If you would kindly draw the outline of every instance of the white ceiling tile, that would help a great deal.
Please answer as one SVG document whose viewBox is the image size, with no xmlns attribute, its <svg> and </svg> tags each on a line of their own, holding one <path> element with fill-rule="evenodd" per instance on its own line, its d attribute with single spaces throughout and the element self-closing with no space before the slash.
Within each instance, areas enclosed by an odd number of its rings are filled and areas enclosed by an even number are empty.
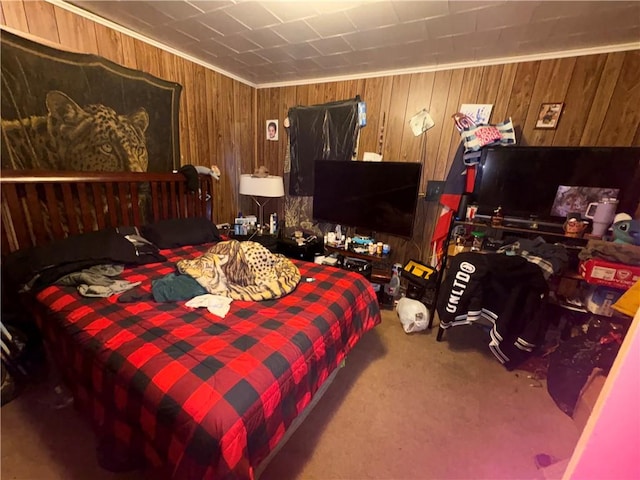
<svg viewBox="0 0 640 480">
<path fill-rule="evenodd" d="M 234 50 L 222 44 L 217 41 L 211 41 L 206 43 L 206 47 L 203 43 L 203 48 L 213 53 L 217 56 L 222 57 L 230 57 L 236 54 Z"/>
<path fill-rule="evenodd" d="M 173 28 L 166 26 L 159 26 L 150 30 L 150 35 L 155 39 L 165 44 L 181 47 L 199 40 L 195 37 L 191 36 Z"/>
<path fill-rule="evenodd" d="M 289 45 L 281 47 L 280 46 L 280 50 L 286 53 L 290 56 L 297 60 L 309 58 L 314 57 L 319 55 L 319 52 L 310 45 L 306 43 L 301 44 Z"/>
<path fill-rule="evenodd" d="M 262 48 L 271 48 L 271 47 L 283 45 L 287 43 L 283 38 L 270 29 L 266 28 L 265 29 L 253 30 L 245 32 L 244 35 L 246 38 L 257 44 Z"/>
<path fill-rule="evenodd" d="M 640 24 L 640 1 L 630 7 L 613 9 L 606 11 L 599 12 L 597 15 L 592 17 L 592 21 L 588 23 L 591 27 L 589 31 L 593 30 L 606 31 L 604 30 L 612 31 L 629 28 Z M 610 28 L 611 24 L 615 26 L 615 28 Z M 640 37 L 636 40 L 640 41 Z"/>
<path fill-rule="evenodd" d="M 410 43 L 403 45 L 404 49 L 405 55 L 414 57 L 418 59 L 427 57 L 432 55 L 437 52 L 437 48 L 432 41 L 428 39 Z"/>
<path fill-rule="evenodd" d="M 362 1 L 332 1 L 316 1 L 314 6 L 319 13 L 324 14 L 328 14 L 347 10 L 366 3 L 370 4 L 374 3 L 370 0 Z"/>
<path fill-rule="evenodd" d="M 271 64 L 267 65 L 255 65 L 248 69 L 253 74 L 257 76 L 257 77 L 261 77 L 267 75 L 272 75 L 277 72 L 275 72 L 272 65 Z"/>
<path fill-rule="evenodd" d="M 292 57 L 284 50 L 279 47 L 275 48 L 272 48 L 260 50 L 258 54 L 269 61 L 274 63 L 286 61 L 291 61 Z"/>
<path fill-rule="evenodd" d="M 511 27 L 497 28 L 496 29 L 499 33 L 499 38 L 500 42 L 507 45 L 516 43 L 522 40 L 524 33 L 524 29 L 520 26 L 509 26 Z M 549 29 L 552 27 L 550 25 Z"/>
<path fill-rule="evenodd" d="M 558 18 L 572 16 L 579 12 L 586 12 L 590 10 L 595 6 L 595 2 L 583 1 L 543 1 L 541 2 L 536 2 L 536 7 L 533 12 L 532 21 L 538 21 L 553 18 Z M 614 9 L 617 2 L 614 1 L 610 2 L 606 2 Z"/>
<path fill-rule="evenodd" d="M 444 37 L 436 39 L 428 39 L 430 45 L 433 52 L 446 55 L 454 51 L 453 41 L 451 36 L 447 37 Z"/>
<path fill-rule="evenodd" d="M 207 12 L 201 16 L 199 21 L 203 24 L 210 27 L 222 35 L 229 35 L 247 30 L 247 27 L 223 11 Z"/>
<path fill-rule="evenodd" d="M 317 57 L 313 58 L 314 62 L 321 66 L 323 68 L 343 67 L 349 64 L 347 60 L 342 55 L 338 54 L 339 55 L 333 55 Z"/>
<path fill-rule="evenodd" d="M 238 72 L 245 68 L 246 66 L 244 63 L 240 62 L 233 56 L 227 56 L 223 57 L 216 58 L 216 66 L 218 66 L 233 73 Z"/>
<path fill-rule="evenodd" d="M 435 54 L 434 57 L 436 64 L 442 65 L 454 63 L 474 61 L 475 52 L 471 49 L 464 52 L 456 51 L 452 53 L 444 54 Z"/>
<path fill-rule="evenodd" d="M 157 24 L 148 23 L 143 17 L 132 16 L 128 14 L 121 17 L 118 23 L 139 33 L 148 34 Z"/>
<path fill-rule="evenodd" d="M 461 50 L 476 48 L 483 46 L 493 45 L 498 43 L 500 35 L 500 30 L 491 30 L 493 31 L 481 32 L 473 32 L 460 35 L 452 36 L 451 39 L 453 43 L 454 50 L 463 51 Z"/>
<path fill-rule="evenodd" d="M 217 58 L 217 55 L 203 49 L 201 43 L 197 42 L 192 44 L 182 46 L 181 51 L 197 58 L 203 59 L 207 57 L 211 60 Z"/>
<path fill-rule="evenodd" d="M 271 67 L 273 71 L 281 74 L 285 74 L 297 72 L 293 66 L 293 64 L 290 60 L 286 62 L 279 62 L 271 65 Z"/>
<path fill-rule="evenodd" d="M 355 27 L 343 11 L 306 19 L 306 23 L 310 25 L 320 36 L 327 37 L 344 34 L 355 31 Z"/>
<path fill-rule="evenodd" d="M 246 38 L 241 34 L 236 34 L 222 37 L 217 40 L 220 44 L 227 46 L 236 52 L 241 53 L 249 51 L 258 49 L 260 47 Z"/>
<path fill-rule="evenodd" d="M 477 19 L 476 12 L 472 11 L 435 19 L 426 20 L 427 31 L 430 38 L 437 38 L 468 33 L 476 31 L 477 25 Z"/>
<path fill-rule="evenodd" d="M 374 9 L 372 4 L 366 4 L 346 11 L 346 15 L 359 30 L 367 30 L 395 24 L 399 22 L 398 18 L 393 7 L 392 3 L 388 2 L 376 3 Z"/>
<path fill-rule="evenodd" d="M 224 9 L 224 11 L 245 25 L 252 29 L 256 29 L 281 23 L 279 19 L 270 12 L 258 2 L 242 2 Z"/>
<path fill-rule="evenodd" d="M 375 49 L 368 49 L 370 50 L 348 52 L 341 54 L 350 65 L 370 64 L 378 59 Z"/>
<path fill-rule="evenodd" d="M 203 12 L 209 12 L 217 10 L 231 5 L 235 2 L 229 0 L 225 1 L 221 0 L 190 0 L 186 3 L 189 3 L 193 6 L 199 10 Z"/>
<path fill-rule="evenodd" d="M 274 31 L 290 43 L 301 43 L 319 38 L 319 35 L 307 24 L 302 20 L 296 21 L 278 25 L 273 27 Z"/>
<path fill-rule="evenodd" d="M 349 44 L 341 37 L 331 37 L 333 38 L 328 38 L 316 40 L 308 43 L 317 50 L 323 55 L 332 55 L 338 53 L 346 52 L 352 50 Z"/>
<path fill-rule="evenodd" d="M 405 24 L 401 24 L 347 35 L 343 37 L 354 49 L 358 49 L 377 48 L 385 46 L 410 42 L 427 38 L 427 30 L 424 22 L 419 21 Z"/>
<path fill-rule="evenodd" d="M 205 41 L 215 36 L 219 36 L 219 34 L 209 27 L 201 23 L 195 19 L 189 19 L 171 23 L 171 27 L 181 32 L 199 39 Z"/>
<path fill-rule="evenodd" d="M 264 65 L 270 62 L 252 52 L 245 52 L 234 56 L 234 58 L 248 66 Z"/>
<path fill-rule="evenodd" d="M 148 2 L 135 1 L 126 3 L 127 7 L 126 10 L 128 15 L 135 18 L 144 19 L 144 22 L 154 26 L 169 23 L 173 18 L 163 13 L 159 10 L 155 8 L 154 2 Z"/>
<path fill-rule="evenodd" d="M 509 57 L 640 41 L 640 1 L 555 1 L 533 0 L 472 1 L 460 0 L 436 1 L 344 1 L 298 2 L 272 0 L 265 2 L 237 0 L 228 1 L 173 0 L 169 2 L 155 1 L 75 1 L 71 3 L 232 73 L 253 82 L 283 81 L 343 74 L 354 74 L 400 68 Z"/>
<path fill-rule="evenodd" d="M 504 44 L 498 44 L 496 45 L 486 46 L 484 47 L 474 48 L 474 60 L 483 59 L 491 59 L 510 56 L 512 47 Z"/>
<path fill-rule="evenodd" d="M 479 31 L 485 30 L 489 30 L 500 27 L 519 25 L 524 25 L 530 23 L 536 6 L 536 2 L 517 2 L 506 2 L 505 4 L 483 9 L 476 12 L 477 20 L 477 27 Z"/>
<path fill-rule="evenodd" d="M 300 72 L 306 72 L 315 71 L 319 70 L 319 66 L 311 59 L 301 59 L 294 64 L 295 69 Z"/>
<path fill-rule="evenodd" d="M 317 15 L 317 10 L 315 9 L 314 2 L 296 1 L 283 1 L 275 2 L 263 2 L 264 7 L 267 9 L 283 22 L 287 22 L 311 17 Z"/>
<path fill-rule="evenodd" d="M 455 14 L 464 12 L 480 10 L 498 6 L 501 7 L 505 6 L 509 3 L 527 3 L 520 1 L 490 1 L 468 0 L 456 0 L 450 2 L 450 13 Z"/>
<path fill-rule="evenodd" d="M 445 0 L 441 1 L 395 1 L 392 3 L 395 11 L 400 21 L 404 22 L 419 19 L 425 19 L 443 16 L 449 14 L 449 2 Z"/>
<path fill-rule="evenodd" d="M 186 1 L 166 0 L 162 0 L 161 5 L 157 5 L 158 2 L 155 2 L 154 9 L 159 10 L 165 15 L 169 16 L 174 20 L 183 20 L 201 14 L 202 11 Z"/>
</svg>

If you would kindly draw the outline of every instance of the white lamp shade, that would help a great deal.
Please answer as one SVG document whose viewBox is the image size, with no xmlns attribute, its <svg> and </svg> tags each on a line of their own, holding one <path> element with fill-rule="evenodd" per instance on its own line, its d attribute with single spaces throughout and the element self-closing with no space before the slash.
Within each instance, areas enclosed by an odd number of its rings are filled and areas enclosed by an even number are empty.
<svg viewBox="0 0 640 480">
<path fill-rule="evenodd" d="M 245 195 L 263 197 L 283 197 L 285 193 L 284 190 L 284 186 L 283 177 L 270 175 L 266 177 L 259 177 L 248 174 L 242 174 L 240 177 L 239 192 L 241 195 Z"/>
</svg>

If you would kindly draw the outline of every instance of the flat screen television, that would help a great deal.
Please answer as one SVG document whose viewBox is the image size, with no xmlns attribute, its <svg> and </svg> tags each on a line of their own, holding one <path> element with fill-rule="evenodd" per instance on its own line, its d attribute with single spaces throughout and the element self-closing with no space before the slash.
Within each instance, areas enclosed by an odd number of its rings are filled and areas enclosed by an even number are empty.
<svg viewBox="0 0 640 480">
<path fill-rule="evenodd" d="M 483 150 L 474 193 L 478 209 L 478 218 L 490 217 L 495 208 L 501 205 L 506 219 L 514 221 L 534 219 L 541 224 L 557 225 L 563 223 L 567 213 L 579 212 L 584 215 L 588 201 L 597 201 L 604 197 L 613 197 L 619 200 L 617 211 L 634 214 L 640 200 L 640 148 L 636 147 L 496 147 Z"/>
<path fill-rule="evenodd" d="M 313 218 L 316 220 L 409 238 L 412 234 L 421 174 L 421 163 L 399 162 L 328 161 L 324 160 L 316 160 L 314 168 Z"/>
</svg>

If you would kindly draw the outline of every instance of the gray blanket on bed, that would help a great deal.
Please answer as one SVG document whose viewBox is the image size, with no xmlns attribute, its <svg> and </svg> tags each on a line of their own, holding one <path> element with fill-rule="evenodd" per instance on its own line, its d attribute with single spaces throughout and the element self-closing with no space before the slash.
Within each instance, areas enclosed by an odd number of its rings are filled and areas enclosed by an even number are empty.
<svg viewBox="0 0 640 480">
<path fill-rule="evenodd" d="M 86 297 L 108 297 L 114 294 L 121 293 L 141 284 L 141 282 L 130 282 L 111 278 L 121 274 L 125 268 L 121 265 L 97 265 L 90 268 L 68 274 L 58 279 L 55 283 L 59 285 L 70 286 L 76 286 L 79 293 Z"/>
</svg>

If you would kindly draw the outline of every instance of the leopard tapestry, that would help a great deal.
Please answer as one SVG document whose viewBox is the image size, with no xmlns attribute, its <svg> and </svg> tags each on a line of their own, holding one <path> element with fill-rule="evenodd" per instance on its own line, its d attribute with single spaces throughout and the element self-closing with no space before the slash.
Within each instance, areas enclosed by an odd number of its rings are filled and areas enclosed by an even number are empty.
<svg viewBox="0 0 640 480">
<path fill-rule="evenodd" d="M 168 172 L 180 165 L 178 119 L 181 85 L 156 78 L 144 72 L 125 68 L 99 56 L 62 51 L 27 40 L 3 30 L 1 34 L 2 81 L 1 86 L 2 168 L 89 171 Z"/>
</svg>

